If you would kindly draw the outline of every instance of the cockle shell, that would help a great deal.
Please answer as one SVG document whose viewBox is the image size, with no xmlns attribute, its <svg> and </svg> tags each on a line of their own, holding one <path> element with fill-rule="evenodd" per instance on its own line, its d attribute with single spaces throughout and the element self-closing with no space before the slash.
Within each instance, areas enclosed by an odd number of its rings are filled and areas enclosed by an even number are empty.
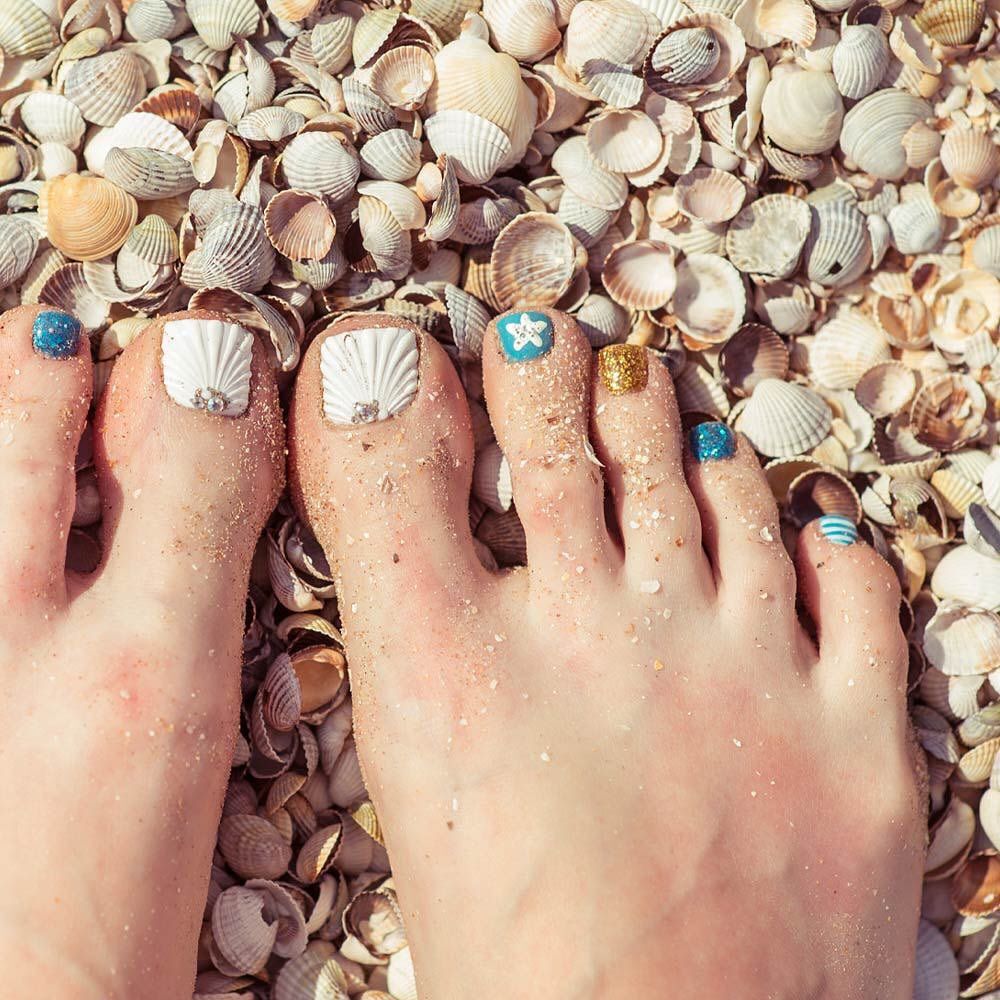
<svg viewBox="0 0 1000 1000">
<path fill-rule="evenodd" d="M 322 998 L 332 1000 L 342 1000 L 349 995 L 347 978 L 338 960 L 337 948 L 326 940 L 314 939 L 302 954 L 291 959 L 283 965 L 274 982 L 273 991 L 274 1000 L 300 1000 L 304 997 Z"/>
<path fill-rule="evenodd" d="M 501 232 L 493 245 L 490 268 L 491 284 L 498 303 L 505 310 L 532 305 L 553 306 L 568 288 L 576 269 L 576 244 L 568 228 L 553 215 L 545 213 L 527 213 L 516 217 Z"/>
<path fill-rule="evenodd" d="M 14 215 L 0 217 L 0 290 L 16 283 L 23 277 L 34 260 L 39 246 L 39 237 L 35 227 L 30 223 Z"/>
<path fill-rule="evenodd" d="M 673 250 L 666 244 L 650 240 L 619 244 L 612 249 L 605 262 L 602 280 L 610 298 L 627 309 L 652 310 L 664 307 L 674 293 L 677 282 Z"/>
<path fill-rule="evenodd" d="M 888 213 L 887 221 L 891 231 L 893 243 L 901 254 L 914 254 L 930 252 L 938 246 L 944 234 L 946 220 L 937 209 L 930 197 L 921 189 L 919 194 L 893 207 Z"/>
<path fill-rule="evenodd" d="M 154 149 L 122 149 L 115 147 L 110 150 L 104 162 L 104 173 L 106 178 L 139 200 L 152 200 L 169 198 L 189 192 L 198 185 L 190 160 Z"/>
<path fill-rule="evenodd" d="M 706 27 L 680 28 L 670 33 L 653 50 L 652 65 L 661 79 L 668 84 L 686 85 L 700 81 L 715 69 L 720 59 L 720 47 L 716 44 L 714 33 Z"/>
<path fill-rule="evenodd" d="M 965 676 L 986 674 L 1000 667 L 1000 618 L 991 611 L 973 609 L 957 603 L 944 601 L 925 626 L 923 648 L 929 663 L 949 676 Z"/>
<path fill-rule="evenodd" d="M 560 44 L 562 37 L 557 24 L 557 10 L 551 0 L 483 0 L 482 14 L 488 24 L 497 48 L 509 54 L 522 63 L 535 63 Z"/>
<path fill-rule="evenodd" d="M 478 452 L 473 473 L 473 492 L 489 509 L 502 513 L 509 510 L 513 502 L 513 487 L 510 465 L 495 441 Z"/>
<path fill-rule="evenodd" d="M 919 29 L 938 42 L 950 46 L 960 46 L 971 42 L 979 32 L 983 24 L 986 11 L 986 4 L 977 0 L 927 0 L 914 17 L 914 22 Z"/>
<path fill-rule="evenodd" d="M 592 120 L 586 136 L 588 150 L 595 161 L 609 171 L 620 173 L 638 172 L 650 166 L 661 154 L 663 147 L 663 137 L 653 121 L 642 112 L 622 109 L 610 109 Z"/>
<path fill-rule="evenodd" d="M 151 264 L 160 266 L 172 264 L 178 259 L 179 252 L 177 235 L 163 218 L 155 214 L 148 215 L 137 224 L 130 234 L 124 246 L 137 257 Z"/>
<path fill-rule="evenodd" d="M 758 323 L 748 323 L 735 333 L 723 346 L 719 355 L 719 365 L 723 378 L 731 390 L 739 396 L 748 396 L 761 381 L 768 378 L 782 380 L 787 376 L 789 365 L 789 351 L 783 340 L 770 328 Z"/>
<path fill-rule="evenodd" d="M 50 18 L 41 5 L 35 3 L 31 0 L 5 0 L 0 15 L 0 49 L 10 58 L 31 58 L 45 55 L 60 42 L 56 23 Z"/>
<path fill-rule="evenodd" d="M 596 293 L 588 295 L 574 316 L 582 331 L 588 339 L 592 347 L 599 348 L 609 344 L 623 342 L 629 330 L 629 315 L 628 311 L 608 297 Z"/>
<path fill-rule="evenodd" d="M 181 277 L 182 282 L 192 288 L 214 287 L 243 292 L 254 292 L 263 288 L 273 274 L 275 263 L 275 253 L 266 233 L 262 212 L 250 206 L 235 202 L 215 214 L 205 229 L 200 247 L 188 254 Z"/>
<path fill-rule="evenodd" d="M 982 434 L 987 402 L 983 389 L 972 377 L 960 374 L 945 374 L 926 381 L 916 394 L 911 405 L 910 420 L 917 439 L 938 451 L 951 451 L 968 444 Z"/>
<path fill-rule="evenodd" d="M 421 107 L 435 77 L 435 64 L 433 56 L 419 45 L 403 45 L 392 49 L 380 56 L 371 68 L 369 76 L 369 84 L 374 92 L 391 107 L 411 111 Z"/>
<path fill-rule="evenodd" d="M 991 183 L 1000 169 L 1000 152 L 990 136 L 981 131 L 952 126 L 945 134 L 940 150 L 941 164 L 950 176 L 961 186 L 975 189 L 979 189 Z"/>
<path fill-rule="evenodd" d="M 264 224 L 269 240 L 278 252 L 294 260 L 321 259 L 329 252 L 336 234 L 336 221 L 321 198 L 308 192 L 291 189 L 279 193 L 269 202 L 264 214 Z"/>
<path fill-rule="evenodd" d="M 866 371 L 857 381 L 854 387 L 855 398 L 873 416 L 877 418 L 887 417 L 900 412 L 911 400 L 916 388 L 916 374 L 904 363 L 890 360 L 875 365 Z"/>
<path fill-rule="evenodd" d="M 147 93 L 145 72 L 139 59 L 127 49 L 117 49 L 75 62 L 68 70 L 64 84 L 64 94 L 79 110 L 87 121 L 104 126 L 112 126 L 138 103 Z"/>
<path fill-rule="evenodd" d="M 865 218 L 851 202 L 840 199 L 813 206 L 811 228 L 805 246 L 804 261 L 809 279 L 828 287 L 837 287 L 855 281 L 867 268 L 872 258 L 872 249 Z"/>
<path fill-rule="evenodd" d="M 133 197 L 103 178 L 81 176 L 74 174 L 56 178 L 43 185 L 39 200 L 40 213 L 46 228 L 46 235 L 53 245 L 75 261 L 97 260 L 117 251 L 129 236 L 138 216 L 138 205 Z"/>
<path fill-rule="evenodd" d="M 743 33 L 730 17 L 707 8 L 671 21 L 653 44 L 644 65 L 644 79 L 655 93 L 682 100 L 723 89 L 743 63 L 746 56 L 746 45 Z"/>
<path fill-rule="evenodd" d="M 202 409 L 216 415 L 234 417 L 242 415 L 249 405 L 252 355 L 252 334 L 237 324 L 214 320 L 190 319 L 167 322 L 163 329 L 162 342 L 162 358 L 164 382 L 167 393 L 175 402 L 187 408 Z"/>
<path fill-rule="evenodd" d="M 360 173 L 360 161 L 353 147 L 335 134 L 321 131 L 302 132 L 290 142 L 281 156 L 281 168 L 290 187 L 322 194 L 335 203 L 348 198 L 353 192 Z"/>
<path fill-rule="evenodd" d="M 274 826 L 265 819 L 251 815 L 234 815 L 223 819 L 219 828 L 218 846 L 231 869 L 245 878 L 280 878 L 286 871 L 292 856 L 292 850 Z"/>
<path fill-rule="evenodd" d="M 570 190 L 585 202 L 608 211 L 616 211 L 624 205 L 628 192 L 628 182 L 622 175 L 606 169 L 592 157 L 589 151 L 586 136 L 573 136 L 561 143 L 552 158 L 551 166 Z"/>
<path fill-rule="evenodd" d="M 809 357 L 812 373 L 819 384 L 831 389 L 849 389 L 854 387 L 863 374 L 875 365 L 890 360 L 890 346 L 875 323 L 858 310 L 845 308 L 819 329 L 810 348 Z"/>
<path fill-rule="evenodd" d="M 62 95 L 49 92 L 33 92 L 26 95 L 19 108 L 22 124 L 39 143 L 57 143 L 76 150 L 82 141 L 86 128 L 86 123 L 78 107 L 71 101 Z"/>
<path fill-rule="evenodd" d="M 931 578 L 931 587 L 935 595 L 942 600 L 952 600 L 971 608 L 992 611 L 1000 610 L 1000 560 L 983 555 L 968 545 L 961 545 L 949 550 L 938 563 Z"/>
<path fill-rule="evenodd" d="M 130 35 L 138 41 L 143 42 L 161 38 L 172 39 L 183 33 L 191 24 L 185 10 L 183 0 L 134 0 L 126 11 L 125 24 Z"/>
<path fill-rule="evenodd" d="M 924 100 L 896 89 L 883 89 L 870 94 L 849 110 L 843 120 L 843 127 L 840 133 L 840 145 L 845 156 L 862 170 L 878 178 L 896 180 L 902 178 L 908 169 L 903 139 L 910 128 L 917 122 L 932 117 L 932 110 Z"/>
<path fill-rule="evenodd" d="M 230 49 L 238 39 L 249 37 L 256 32 L 261 20 L 261 13 L 255 0 L 187 0 L 186 10 L 194 28 L 203 42 L 211 49 L 222 52 Z"/>
<path fill-rule="evenodd" d="M 884 34 L 879 28 L 868 24 L 858 24 L 845 26 L 832 56 L 832 72 L 838 88 L 845 98 L 857 100 L 867 96 L 878 84 L 888 67 L 890 56 L 889 47 Z"/>
<path fill-rule="evenodd" d="M 680 330 L 698 344 L 724 343 L 739 328 L 745 315 L 747 302 L 744 281 L 739 271 L 724 258 L 713 254 L 688 254 L 676 267 L 676 286 L 672 301 L 672 311 Z"/>
<path fill-rule="evenodd" d="M 709 167 L 698 167 L 677 180 L 674 190 L 680 210 L 689 216 L 705 223 L 721 223 L 731 219 L 741 210 L 746 194 L 746 189 L 739 179 L 724 171 Z"/>
<path fill-rule="evenodd" d="M 814 316 L 814 301 L 812 295 L 806 287 L 781 282 L 771 284 L 764 290 L 758 289 L 755 295 L 754 308 L 759 318 L 771 326 L 779 333 L 787 335 L 805 332 Z"/>
<path fill-rule="evenodd" d="M 775 194 L 762 197 L 745 206 L 731 222 L 726 233 L 726 254 L 732 263 L 741 271 L 773 278 L 789 277 L 797 268 L 802 249 L 810 232 L 811 212 L 807 202 L 789 195 Z"/>
<path fill-rule="evenodd" d="M 607 232 L 615 218 L 615 213 L 595 206 L 583 200 L 571 190 L 567 188 L 560 199 L 557 215 L 583 247 L 588 248 L 598 242 Z"/>
<path fill-rule="evenodd" d="M 421 142 L 402 129 L 390 129 L 369 139 L 359 151 L 362 172 L 368 177 L 399 182 L 408 181 L 417 175 L 421 167 Z"/>
<path fill-rule="evenodd" d="M 773 73 L 763 96 L 762 109 L 764 133 L 772 142 L 791 153 L 809 155 L 823 152 L 831 148 L 840 136 L 844 113 L 843 102 L 832 74 L 792 68 L 780 73 Z"/>
<path fill-rule="evenodd" d="M 462 110 L 448 110 L 433 115 L 425 121 L 427 139 L 438 156 L 446 155 L 453 165 L 459 179 L 470 183 L 481 184 L 488 182 L 510 156 L 512 148 L 510 140 L 501 128 L 481 116 Z"/>
<path fill-rule="evenodd" d="M 921 919 L 919 923 L 916 956 L 913 1000 L 941 1000 L 958 996 L 960 985 L 959 967 L 949 942 L 939 929 L 927 920 Z"/>
<path fill-rule="evenodd" d="M 804 386 L 775 379 L 765 379 L 759 382 L 735 421 L 736 429 L 745 434 L 757 451 L 770 457 L 788 457 L 807 453 L 827 436 L 833 416 L 828 405 L 818 394 Z"/>
</svg>

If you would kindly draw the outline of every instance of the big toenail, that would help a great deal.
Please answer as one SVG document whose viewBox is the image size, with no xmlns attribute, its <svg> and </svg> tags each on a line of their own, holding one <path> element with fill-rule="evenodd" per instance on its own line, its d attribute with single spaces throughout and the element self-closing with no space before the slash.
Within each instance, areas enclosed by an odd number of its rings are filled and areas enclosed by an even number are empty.
<svg viewBox="0 0 1000 1000">
<path fill-rule="evenodd" d="M 858 531 L 854 522 L 850 519 L 841 515 L 830 514 L 821 516 L 816 522 L 820 532 L 831 542 L 836 545 L 845 546 L 851 545 L 858 541 Z"/>
<path fill-rule="evenodd" d="M 401 412 L 412 402 L 417 392 L 419 373 L 419 356 L 416 337 L 411 328 L 377 327 L 353 330 L 343 334 L 330 336 L 322 343 L 320 360 L 322 377 L 324 415 L 333 423 L 342 425 L 363 424 L 384 420 Z"/>
<path fill-rule="evenodd" d="M 553 347 L 553 327 L 550 319 L 543 313 L 533 311 L 512 313 L 499 319 L 497 325 L 500 343 L 508 361 L 513 362 L 531 361 L 548 353 Z"/>
<path fill-rule="evenodd" d="M 648 371 L 647 352 L 643 346 L 628 344 L 615 344 L 603 348 L 598 354 L 598 373 L 605 387 L 614 395 L 621 395 L 634 391 L 642 390 L 647 385 Z"/>
<path fill-rule="evenodd" d="M 244 413 L 248 407 L 252 359 L 252 334 L 239 325 L 218 320 L 185 319 L 165 323 L 162 336 L 162 362 L 164 383 L 168 396 L 183 407 L 228 417 L 236 417 Z"/>
<path fill-rule="evenodd" d="M 736 445 L 735 438 L 729 427 L 722 423 L 716 422 L 707 422 L 697 425 L 690 430 L 688 439 L 691 452 L 696 461 L 700 463 L 709 461 L 727 459 L 735 455 Z"/>
<path fill-rule="evenodd" d="M 66 359 L 76 356 L 83 325 L 74 317 L 62 311 L 44 311 L 36 318 L 33 325 L 32 341 L 35 351 L 50 359 Z"/>
</svg>

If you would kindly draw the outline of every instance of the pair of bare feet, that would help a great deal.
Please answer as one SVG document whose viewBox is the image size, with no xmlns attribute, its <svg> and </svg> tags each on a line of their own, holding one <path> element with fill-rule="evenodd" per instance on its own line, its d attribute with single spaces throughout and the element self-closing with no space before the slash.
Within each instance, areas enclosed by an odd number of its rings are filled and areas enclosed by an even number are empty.
<svg viewBox="0 0 1000 1000">
<path fill-rule="evenodd" d="M 500 574 L 482 568 L 467 525 L 474 442 L 464 395 L 449 358 L 437 343 L 388 316 L 353 316 L 311 346 L 299 372 L 287 439 L 294 498 L 334 562 L 350 658 L 359 752 L 386 835 L 424 1000 L 557 997 L 909 998 L 923 851 L 922 796 L 912 767 L 904 705 L 905 655 L 894 575 L 869 547 L 812 525 L 801 533 L 794 565 L 781 543 L 775 506 L 751 448 L 710 426 L 685 445 L 666 368 L 632 350 L 605 355 L 598 373 L 586 340 L 568 318 L 554 312 L 502 320 L 488 329 L 483 360 L 486 399 L 526 532 L 529 568 Z M 86 579 L 63 572 L 74 499 L 74 459 L 92 395 L 89 351 L 49 315 L 25 307 L 0 321 L 0 571 L 7 607 L 0 629 L 0 745 L 6 804 L 0 871 L 0 954 L 10 997 L 180 999 L 190 993 L 211 855 L 236 732 L 244 595 L 255 541 L 283 485 L 286 435 L 267 355 L 257 344 L 236 394 L 187 398 L 168 341 L 200 336 L 212 317 L 195 313 L 156 322 L 119 359 L 93 422 L 93 451 L 104 508 L 104 565 Z M 816 624 L 818 649 L 796 617 L 796 591 Z"/>
</svg>

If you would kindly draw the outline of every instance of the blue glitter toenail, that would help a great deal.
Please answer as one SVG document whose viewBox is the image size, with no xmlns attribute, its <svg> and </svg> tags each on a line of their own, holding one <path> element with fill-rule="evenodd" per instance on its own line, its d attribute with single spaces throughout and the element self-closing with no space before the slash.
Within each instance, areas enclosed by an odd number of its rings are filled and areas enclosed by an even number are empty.
<svg viewBox="0 0 1000 1000">
<path fill-rule="evenodd" d="M 545 314 L 538 312 L 514 312 L 498 320 L 497 327 L 500 343 L 509 362 L 531 361 L 548 353 L 553 345 L 553 327 L 551 321 Z"/>
<path fill-rule="evenodd" d="M 53 359 L 67 359 L 76 355 L 82 329 L 80 322 L 69 314 L 59 311 L 45 311 L 38 316 L 33 324 L 32 341 L 34 349 L 45 357 Z"/>
<path fill-rule="evenodd" d="M 736 448 L 736 443 L 733 433 L 725 424 L 717 422 L 707 422 L 694 426 L 689 433 L 689 447 L 694 458 L 699 463 L 730 458 L 734 455 Z"/>
<path fill-rule="evenodd" d="M 841 515 L 824 515 L 817 519 L 816 524 L 820 531 L 831 543 L 841 546 L 849 546 L 858 541 L 858 533 L 856 525 L 851 519 Z"/>
</svg>

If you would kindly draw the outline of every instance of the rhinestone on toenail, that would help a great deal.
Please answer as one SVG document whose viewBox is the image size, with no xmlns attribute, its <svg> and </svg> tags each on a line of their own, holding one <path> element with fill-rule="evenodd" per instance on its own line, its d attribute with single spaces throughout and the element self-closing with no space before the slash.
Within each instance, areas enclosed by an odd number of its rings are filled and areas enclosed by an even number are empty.
<svg viewBox="0 0 1000 1000">
<path fill-rule="evenodd" d="M 341 425 L 369 424 L 389 418 L 403 411 L 416 396 L 419 376 L 419 355 L 415 331 L 406 327 L 385 326 L 352 330 L 340 335 L 329 336 L 323 341 L 320 351 L 324 416 L 333 423 Z"/>
<path fill-rule="evenodd" d="M 239 325 L 218 320 L 185 319 L 165 323 L 162 337 L 162 360 L 164 384 L 169 397 L 184 407 L 226 417 L 237 417 L 248 408 L 252 358 L 252 334 Z"/>
</svg>

